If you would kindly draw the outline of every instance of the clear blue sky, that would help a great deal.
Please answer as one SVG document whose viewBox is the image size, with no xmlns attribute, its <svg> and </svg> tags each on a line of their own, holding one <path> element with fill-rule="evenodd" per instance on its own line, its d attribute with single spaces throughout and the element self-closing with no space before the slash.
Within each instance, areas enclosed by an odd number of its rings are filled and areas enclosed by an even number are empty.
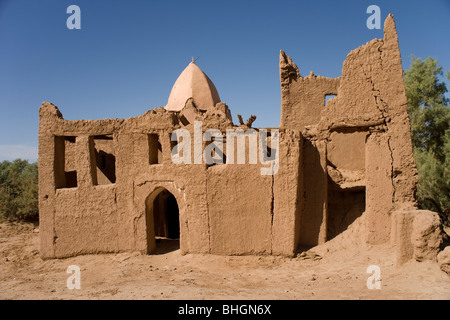
<svg viewBox="0 0 450 320">
<path fill-rule="evenodd" d="M 389 13 L 393 13 L 397 27 L 404 70 L 410 66 L 410 54 L 423 58 L 430 56 L 437 59 L 446 71 L 450 69 L 450 0 L 414 1 L 368 1 L 362 0 L 330 1 L 283 1 L 245 0 L 209 1 L 79 0 L 0 0 L 0 160 L 19 158 L 37 159 L 38 129 L 38 109 L 42 101 L 54 102 L 67 120 L 113 118 L 126 118 L 143 114 L 149 109 L 165 105 L 174 82 L 193 57 L 200 57 L 197 64 L 215 83 L 221 98 L 230 107 L 235 123 L 239 112 L 245 119 L 254 113 L 257 117 L 255 127 L 279 126 L 280 112 L 280 89 L 278 67 L 279 50 L 283 49 L 298 65 L 302 75 L 307 75 L 311 69 L 318 75 L 340 77 L 343 62 L 350 51 L 374 38 L 383 38 L 382 30 L 370 30 L 366 27 L 367 7 L 374 4 L 381 8 L 382 24 Z M 67 8 L 71 3 L 81 7 L 81 30 L 70 30 L 66 28 Z"/>
</svg>

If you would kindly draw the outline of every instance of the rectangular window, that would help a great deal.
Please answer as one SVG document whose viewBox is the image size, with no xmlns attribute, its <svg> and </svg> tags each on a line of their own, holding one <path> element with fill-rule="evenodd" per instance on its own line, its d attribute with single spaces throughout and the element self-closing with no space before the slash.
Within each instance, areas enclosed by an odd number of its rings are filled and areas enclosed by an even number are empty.
<svg viewBox="0 0 450 320">
<path fill-rule="evenodd" d="M 329 100 L 334 98 L 337 96 L 334 94 L 328 94 L 326 95 L 325 96 L 325 101 L 324 105 L 327 106 Z"/>
<path fill-rule="evenodd" d="M 76 154 L 75 144 L 76 140 L 76 136 L 55 136 L 55 157 L 54 168 L 55 188 L 77 188 L 77 173 L 75 164 Z"/>
<path fill-rule="evenodd" d="M 93 185 L 99 185 L 112 184 L 116 182 L 116 160 L 115 155 L 113 135 L 109 134 L 105 135 L 94 136 L 90 138 L 91 150 L 91 162 L 93 178 Z"/>
<path fill-rule="evenodd" d="M 162 163 L 162 148 L 160 140 L 158 134 L 149 134 L 148 137 L 149 158 L 149 164 L 158 164 Z"/>
</svg>

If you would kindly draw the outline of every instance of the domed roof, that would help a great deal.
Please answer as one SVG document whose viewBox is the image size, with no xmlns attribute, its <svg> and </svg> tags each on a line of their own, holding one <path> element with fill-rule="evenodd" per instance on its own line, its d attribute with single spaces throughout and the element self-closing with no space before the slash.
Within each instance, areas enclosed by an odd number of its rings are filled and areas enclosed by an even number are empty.
<svg viewBox="0 0 450 320">
<path fill-rule="evenodd" d="M 179 111 L 184 108 L 186 102 L 189 98 L 193 98 L 194 102 L 198 109 L 203 110 L 213 109 L 217 103 L 220 102 L 220 98 L 216 88 L 212 82 L 204 72 L 193 62 L 191 62 L 180 75 L 176 81 L 172 89 L 165 109 L 172 111 Z"/>
</svg>

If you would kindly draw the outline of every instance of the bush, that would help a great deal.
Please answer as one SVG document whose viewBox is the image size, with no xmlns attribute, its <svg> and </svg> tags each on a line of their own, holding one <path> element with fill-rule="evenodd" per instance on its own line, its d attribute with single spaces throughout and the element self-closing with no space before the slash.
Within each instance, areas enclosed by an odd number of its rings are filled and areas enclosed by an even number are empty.
<svg viewBox="0 0 450 320">
<path fill-rule="evenodd" d="M 408 100 L 408 111 L 411 122 L 411 132 L 415 158 L 417 165 L 419 180 L 417 195 L 420 208 L 438 212 L 444 225 L 450 226 L 450 112 L 449 101 L 446 97 L 447 85 L 440 79 L 443 75 L 442 68 L 437 61 L 429 57 L 424 60 L 413 57 L 410 69 L 405 71 L 404 78 L 406 93 Z M 447 76 L 450 81 L 450 72 L 447 72 Z"/>
<path fill-rule="evenodd" d="M 37 163 L 30 163 L 26 160 L 17 159 L 12 162 L 6 161 L 0 162 L 0 220 L 16 221 L 23 220 L 34 221 L 38 219 L 38 168 Z"/>
</svg>

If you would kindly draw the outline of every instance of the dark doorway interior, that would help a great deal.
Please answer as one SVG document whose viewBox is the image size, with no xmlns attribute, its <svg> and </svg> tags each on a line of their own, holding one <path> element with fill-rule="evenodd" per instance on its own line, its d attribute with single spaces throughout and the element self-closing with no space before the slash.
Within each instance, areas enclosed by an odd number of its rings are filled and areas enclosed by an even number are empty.
<svg viewBox="0 0 450 320">
<path fill-rule="evenodd" d="M 154 226 L 155 230 L 155 237 L 165 238 L 170 239 L 179 239 L 180 235 L 179 220 L 179 210 L 177 202 L 174 196 L 167 190 L 162 190 L 154 200 L 153 205 Z"/>
</svg>

